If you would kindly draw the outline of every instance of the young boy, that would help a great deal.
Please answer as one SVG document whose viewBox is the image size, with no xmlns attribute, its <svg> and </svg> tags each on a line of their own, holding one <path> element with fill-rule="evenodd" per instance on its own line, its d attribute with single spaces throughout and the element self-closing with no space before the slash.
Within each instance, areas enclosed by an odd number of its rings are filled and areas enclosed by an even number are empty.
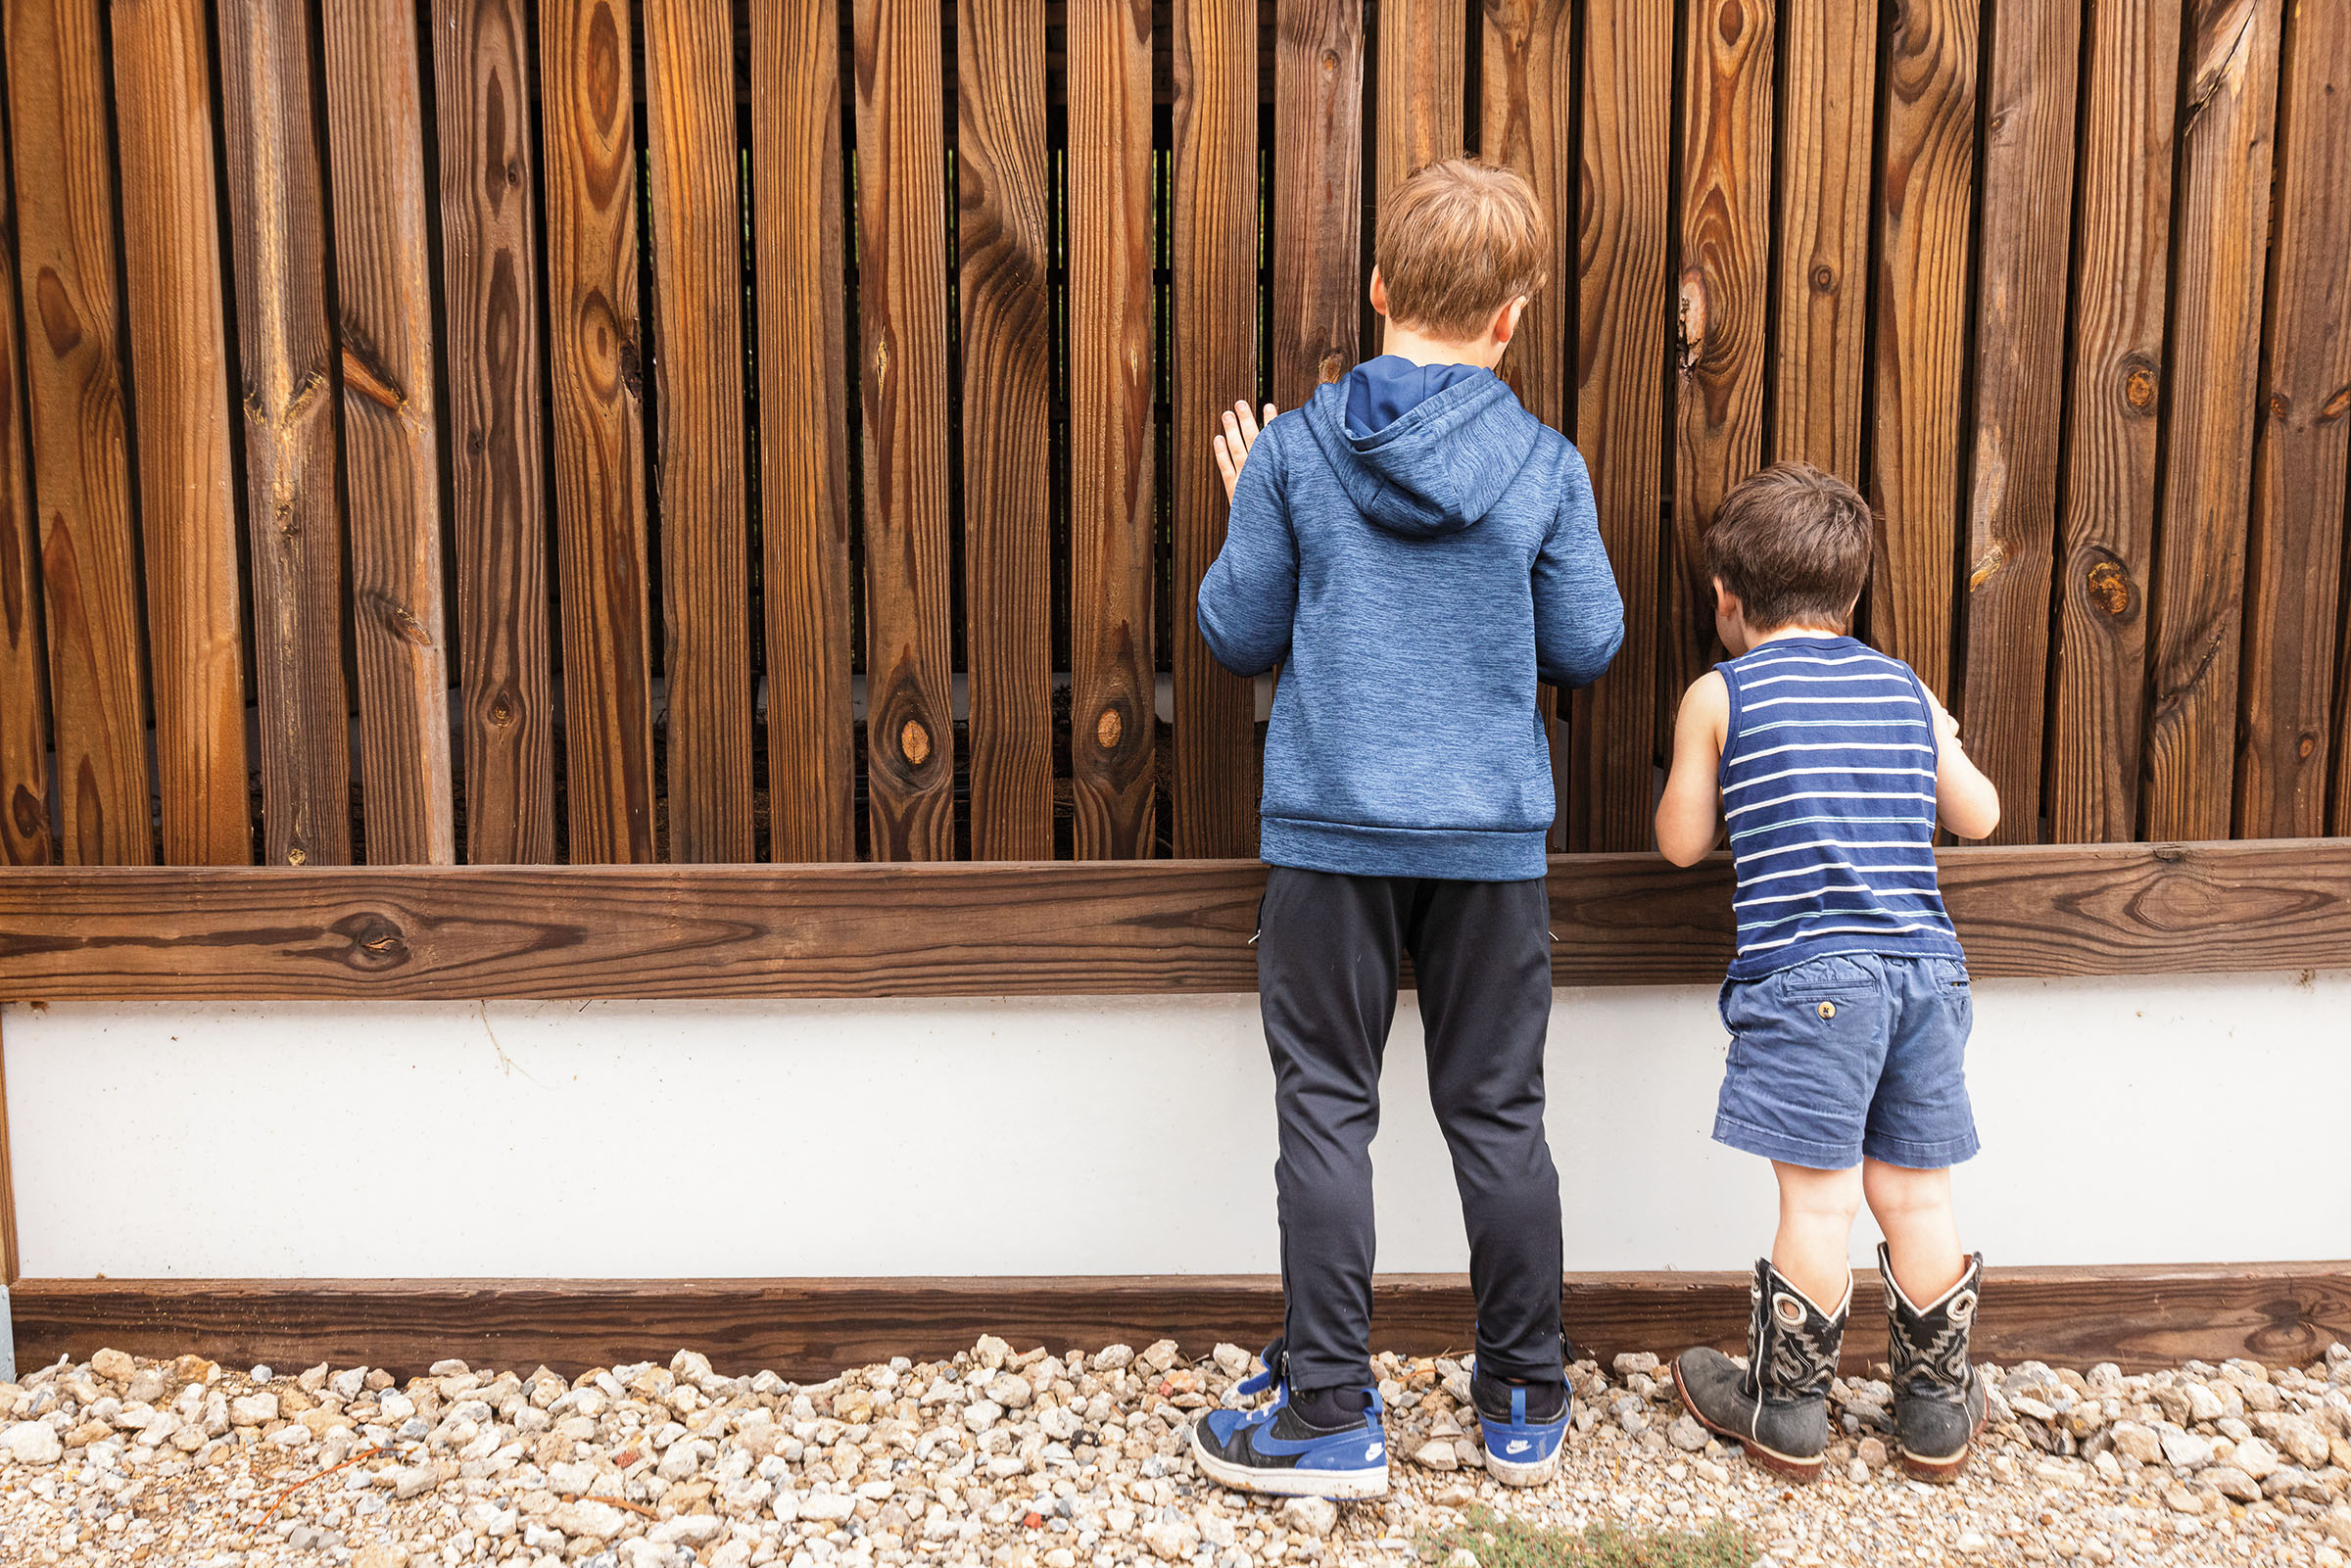
<svg viewBox="0 0 2351 1568">
<path fill-rule="evenodd" d="M 1265 753 L 1260 854 L 1271 866 L 1257 944 L 1263 1019 L 1274 1069 L 1284 1329 L 1265 1354 L 1272 1400 L 1260 1411 L 1213 1410 L 1194 1426 L 1194 1452 L 1208 1476 L 1244 1491 L 1339 1497 L 1377 1496 L 1388 1482 L 1380 1409 L 1368 1362 L 1374 1240 L 1370 1145 L 1402 954 L 1415 962 L 1432 1099 L 1450 1148 L 1469 1237 L 1477 1316 L 1475 1395 L 1492 1473 L 1521 1486 L 1550 1474 L 1567 1422 L 1560 1332 L 1561 1226 L 1557 1175 L 1544 1134 L 1544 1046 L 1552 998 L 1544 847 L 1556 804 L 1536 683 L 1581 686 L 1602 674 L 1622 639 L 1622 614 L 1582 460 L 1492 373 L 1545 271 L 1546 222 L 1525 181 L 1501 169 L 1454 160 L 1418 171 L 1389 196 L 1378 224 L 1370 304 L 1386 320 L 1382 354 L 1258 431 L 1242 404 L 1215 445 L 1231 498 L 1228 538 L 1198 592 L 1198 624 L 1214 657 L 1240 676 L 1281 667 Z"/>
<path fill-rule="evenodd" d="M 1806 1480 L 1818 1475 L 1829 1432 L 1826 1402 L 1849 1309 L 1848 1231 L 1864 1198 L 1887 1238 L 1877 1253 L 1890 1320 L 1895 1436 L 1905 1466 L 1926 1480 L 1954 1478 L 1985 1416 L 1987 1395 L 1967 1356 L 1982 1258 L 1962 1256 L 1950 1201 L 1949 1167 L 1978 1149 L 1962 1067 L 1973 1008 L 1962 952 L 1940 896 L 1932 845 L 1937 820 L 1962 837 L 1984 837 L 1999 821 L 1996 791 L 1960 749 L 1955 722 L 1910 669 L 1845 635 L 1872 561 L 1873 518 L 1851 487 L 1805 464 L 1783 462 L 1740 483 L 1723 500 L 1706 544 L 1721 642 L 1735 656 L 1693 684 L 1679 708 L 1671 770 L 1655 819 L 1659 849 L 1677 865 L 1693 865 L 1714 846 L 1720 803 L 1736 869 L 1736 953 L 1720 1002 L 1732 1038 L 1713 1137 L 1772 1161 L 1780 1195 L 1772 1258 L 1756 1261 L 1747 1367 L 1708 1348 L 1685 1352 L 1673 1369 L 1683 1399 L 1700 1421 L 1766 1467 Z"/>
</svg>

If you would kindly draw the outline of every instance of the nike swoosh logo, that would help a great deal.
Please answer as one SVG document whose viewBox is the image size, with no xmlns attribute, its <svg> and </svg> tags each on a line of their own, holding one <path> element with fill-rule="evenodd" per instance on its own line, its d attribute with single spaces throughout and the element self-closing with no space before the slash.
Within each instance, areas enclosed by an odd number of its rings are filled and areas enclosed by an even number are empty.
<svg viewBox="0 0 2351 1568">
<path fill-rule="evenodd" d="M 1506 1453 L 1516 1453 L 1526 1450 L 1531 1445 L 1523 1440 L 1514 1440 L 1506 1445 Z"/>
<path fill-rule="evenodd" d="M 1372 1445 L 1367 1449 L 1364 1456 L 1366 1460 L 1377 1460 L 1383 1452 L 1381 1445 Z"/>
</svg>

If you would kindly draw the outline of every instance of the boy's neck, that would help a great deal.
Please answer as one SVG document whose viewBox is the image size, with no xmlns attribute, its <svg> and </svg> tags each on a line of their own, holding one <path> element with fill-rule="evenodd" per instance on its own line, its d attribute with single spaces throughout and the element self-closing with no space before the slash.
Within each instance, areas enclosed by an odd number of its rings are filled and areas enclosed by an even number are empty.
<svg viewBox="0 0 2351 1568">
<path fill-rule="evenodd" d="M 1751 635 L 1749 644 L 1750 649 L 1774 641 L 1799 639 L 1831 640 L 1847 636 L 1844 630 L 1799 624 L 1775 628 L 1767 632 Z"/>
<path fill-rule="evenodd" d="M 1384 323 L 1381 339 L 1381 354 L 1404 358 L 1417 365 L 1465 364 L 1492 370 L 1498 362 L 1507 344 L 1493 344 L 1489 342 L 1454 342 L 1433 337 L 1390 321 Z"/>
</svg>

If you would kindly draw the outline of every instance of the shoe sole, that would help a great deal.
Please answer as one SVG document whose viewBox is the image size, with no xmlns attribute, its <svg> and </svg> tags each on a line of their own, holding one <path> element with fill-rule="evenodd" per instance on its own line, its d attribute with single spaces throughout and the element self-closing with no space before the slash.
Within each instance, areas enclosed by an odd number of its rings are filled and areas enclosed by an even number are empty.
<svg viewBox="0 0 2351 1568">
<path fill-rule="evenodd" d="M 1956 1481 L 1964 1470 L 1971 1453 L 1973 1441 L 1985 1431 L 1989 1423 L 1989 1401 L 1987 1408 L 1972 1430 L 1968 1441 L 1954 1455 L 1941 1456 L 1918 1455 L 1905 1448 L 1897 1448 L 1903 1470 L 1913 1478 L 1930 1484 L 1946 1485 Z"/>
<path fill-rule="evenodd" d="M 1788 1478 L 1806 1483 L 1816 1481 L 1825 1465 L 1822 1456 L 1803 1457 L 1781 1454 L 1751 1437 L 1719 1425 L 1708 1418 L 1690 1398 L 1679 1379 L 1678 1367 L 1669 1363 L 1668 1368 L 1676 1393 L 1684 1406 L 1701 1426 L 1717 1437 L 1741 1448 L 1751 1463 Z"/>
<path fill-rule="evenodd" d="M 1351 1471 L 1316 1471 L 1297 1469 L 1267 1471 L 1236 1465 L 1208 1451 L 1200 1442 L 1196 1425 L 1190 1442 L 1194 1461 L 1204 1474 L 1226 1488 L 1241 1492 L 1268 1496 L 1323 1497 L 1335 1500 L 1358 1500 L 1385 1496 L 1390 1486 L 1386 1464 L 1376 1468 Z"/>
<path fill-rule="evenodd" d="M 1493 1478 L 1505 1485 L 1514 1488 L 1529 1488 L 1541 1485 L 1553 1478 L 1557 1473 L 1564 1444 L 1563 1440 L 1560 1448 L 1544 1459 L 1521 1463 L 1501 1459 L 1489 1449 L 1484 1450 L 1484 1467 Z"/>
</svg>

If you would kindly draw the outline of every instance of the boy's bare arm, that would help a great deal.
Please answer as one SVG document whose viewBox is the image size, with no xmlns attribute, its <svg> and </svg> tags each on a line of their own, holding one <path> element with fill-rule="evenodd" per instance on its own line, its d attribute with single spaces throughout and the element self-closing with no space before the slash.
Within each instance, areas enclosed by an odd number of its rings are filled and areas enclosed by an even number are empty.
<svg viewBox="0 0 2351 1568">
<path fill-rule="evenodd" d="M 1719 772 L 1729 714 L 1727 689 L 1721 674 L 1710 671 L 1691 686 L 1682 700 L 1675 725 L 1672 763 L 1655 821 L 1659 851 L 1675 865 L 1690 866 L 1703 858 L 1713 847 L 1719 831 Z"/>
<path fill-rule="evenodd" d="M 1983 839 L 1997 828 L 2001 812 L 1996 787 L 1968 758 L 1960 743 L 1958 723 L 1930 691 L 1929 695 L 1939 738 L 1937 787 L 1939 817 L 1943 827 L 1962 839 Z"/>
</svg>

